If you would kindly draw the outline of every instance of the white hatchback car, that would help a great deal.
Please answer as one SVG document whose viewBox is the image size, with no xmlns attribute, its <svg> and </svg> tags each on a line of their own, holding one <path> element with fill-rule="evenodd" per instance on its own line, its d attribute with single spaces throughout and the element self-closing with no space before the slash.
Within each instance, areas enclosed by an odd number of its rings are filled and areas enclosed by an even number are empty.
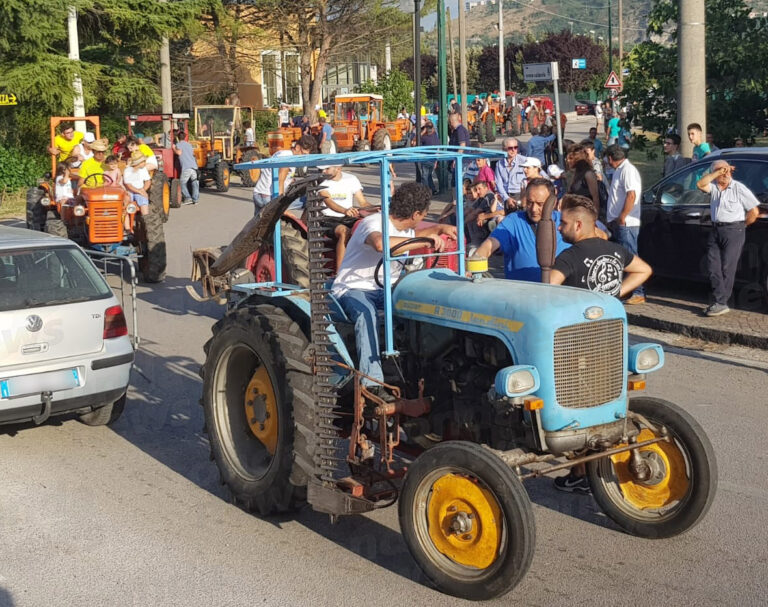
<svg viewBox="0 0 768 607">
<path fill-rule="evenodd" d="M 51 416 L 74 411 L 85 424 L 102 425 L 115 421 L 123 411 L 134 353 L 123 310 L 113 292 L 90 258 L 72 241 L 30 230 L 0 226 L 0 423 L 32 421 L 39 424 Z"/>
</svg>

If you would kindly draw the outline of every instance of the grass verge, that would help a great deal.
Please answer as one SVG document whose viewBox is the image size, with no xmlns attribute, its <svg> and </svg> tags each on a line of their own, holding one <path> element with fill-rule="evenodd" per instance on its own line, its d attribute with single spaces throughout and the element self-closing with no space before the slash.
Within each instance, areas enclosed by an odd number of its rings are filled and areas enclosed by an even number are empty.
<svg viewBox="0 0 768 607">
<path fill-rule="evenodd" d="M 26 213 L 26 189 L 22 189 L 14 192 L 8 192 L 4 191 L 0 192 L 0 219 L 19 218 L 24 218 Z"/>
</svg>

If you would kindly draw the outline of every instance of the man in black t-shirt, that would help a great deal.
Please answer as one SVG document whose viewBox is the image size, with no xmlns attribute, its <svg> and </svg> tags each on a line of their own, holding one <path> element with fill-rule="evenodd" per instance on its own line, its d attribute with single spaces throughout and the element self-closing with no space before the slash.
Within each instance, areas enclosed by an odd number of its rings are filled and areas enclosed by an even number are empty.
<svg viewBox="0 0 768 607">
<path fill-rule="evenodd" d="M 559 229 L 564 241 L 573 245 L 558 255 L 550 275 L 550 284 L 563 285 L 586 289 L 619 297 L 629 295 L 649 278 L 652 272 L 648 264 L 619 244 L 599 237 L 596 231 L 597 211 L 592 200 L 583 196 L 566 193 L 561 202 L 561 216 Z M 589 484 L 585 474 L 584 463 L 573 467 L 568 475 L 556 478 L 554 482 L 557 489 L 568 492 L 589 493 Z"/>
<path fill-rule="evenodd" d="M 600 238 L 596 232 L 597 213 L 593 201 L 583 196 L 567 194 L 561 202 L 561 221 L 559 229 L 564 241 L 574 245 L 558 255 L 550 277 L 550 283 L 588 289 L 593 291 L 621 297 L 630 294 L 650 277 L 652 270 L 643 260 L 617 243 Z"/>
</svg>

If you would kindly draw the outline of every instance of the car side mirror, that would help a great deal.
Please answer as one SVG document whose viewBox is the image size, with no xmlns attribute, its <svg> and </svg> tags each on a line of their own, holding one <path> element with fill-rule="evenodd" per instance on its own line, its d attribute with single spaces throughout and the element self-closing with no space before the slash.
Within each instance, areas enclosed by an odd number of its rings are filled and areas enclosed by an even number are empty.
<svg viewBox="0 0 768 607">
<path fill-rule="evenodd" d="M 647 204 L 651 204 L 655 202 L 655 192 L 652 190 L 648 190 L 643 193 L 643 202 Z"/>
</svg>

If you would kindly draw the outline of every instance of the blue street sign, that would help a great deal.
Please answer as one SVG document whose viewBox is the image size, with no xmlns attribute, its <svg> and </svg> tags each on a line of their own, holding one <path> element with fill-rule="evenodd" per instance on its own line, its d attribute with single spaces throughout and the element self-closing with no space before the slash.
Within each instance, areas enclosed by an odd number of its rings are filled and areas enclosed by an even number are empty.
<svg viewBox="0 0 768 607">
<path fill-rule="evenodd" d="M 586 69 L 586 59 L 584 58 L 576 58 L 572 59 L 572 69 Z"/>
</svg>

